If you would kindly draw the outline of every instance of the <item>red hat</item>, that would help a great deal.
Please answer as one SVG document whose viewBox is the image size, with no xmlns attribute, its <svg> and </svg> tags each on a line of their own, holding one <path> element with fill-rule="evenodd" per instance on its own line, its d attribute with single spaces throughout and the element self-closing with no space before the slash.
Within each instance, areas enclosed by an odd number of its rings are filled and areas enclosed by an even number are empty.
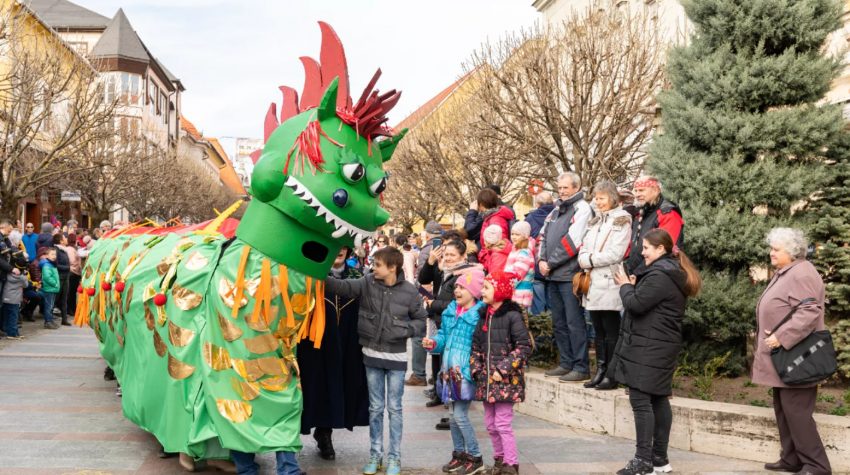
<svg viewBox="0 0 850 475">
<path fill-rule="evenodd" d="M 511 299 L 518 279 L 515 274 L 501 271 L 495 271 L 487 276 L 484 280 L 491 284 L 494 288 L 494 301 L 499 302 Z"/>
</svg>

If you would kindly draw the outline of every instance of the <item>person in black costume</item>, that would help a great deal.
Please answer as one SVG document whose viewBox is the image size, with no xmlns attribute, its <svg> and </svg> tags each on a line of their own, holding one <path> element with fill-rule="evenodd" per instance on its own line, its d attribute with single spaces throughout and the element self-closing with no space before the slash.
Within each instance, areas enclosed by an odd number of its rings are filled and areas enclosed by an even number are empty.
<svg viewBox="0 0 850 475">
<path fill-rule="evenodd" d="M 326 325 L 321 348 L 315 349 L 312 342 L 306 341 L 297 346 L 297 359 L 300 370 L 303 395 L 303 408 L 300 431 L 307 436 L 314 427 L 313 436 L 317 443 L 321 458 L 334 461 L 335 455 L 332 440 L 333 428 L 344 428 L 351 430 L 356 426 L 369 426 L 369 399 L 362 350 L 357 332 L 359 300 L 339 297 L 326 289 L 325 297 Z M 354 279 L 362 277 L 360 272 L 345 263 L 351 251 L 344 247 L 337 256 L 329 275 L 342 279 Z"/>
</svg>

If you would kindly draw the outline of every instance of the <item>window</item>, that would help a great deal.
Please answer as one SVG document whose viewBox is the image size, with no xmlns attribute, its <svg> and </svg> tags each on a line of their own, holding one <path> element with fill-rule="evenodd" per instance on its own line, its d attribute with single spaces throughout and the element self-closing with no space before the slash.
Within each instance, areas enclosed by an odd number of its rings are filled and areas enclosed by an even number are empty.
<svg viewBox="0 0 850 475">
<path fill-rule="evenodd" d="M 142 106 L 141 80 L 141 76 L 134 74 L 123 72 L 116 72 L 114 73 L 107 73 L 105 91 L 106 101 L 111 102 L 117 99 L 119 105 L 132 106 Z"/>
<path fill-rule="evenodd" d="M 68 42 L 68 45 L 73 49 L 79 54 L 83 56 L 86 56 L 88 52 L 88 43 L 84 42 Z"/>
<path fill-rule="evenodd" d="M 168 102 L 166 94 L 162 91 L 160 96 L 161 98 L 160 100 L 162 107 L 161 111 L 163 115 L 163 123 L 167 124 L 168 120 L 169 110 L 168 112 L 167 106 Z"/>
</svg>

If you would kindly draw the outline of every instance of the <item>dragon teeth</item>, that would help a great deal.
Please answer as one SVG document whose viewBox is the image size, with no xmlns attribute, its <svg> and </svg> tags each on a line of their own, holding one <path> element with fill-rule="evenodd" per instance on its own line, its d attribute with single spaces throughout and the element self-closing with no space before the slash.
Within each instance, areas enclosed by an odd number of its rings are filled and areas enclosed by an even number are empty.
<svg viewBox="0 0 850 475">
<path fill-rule="evenodd" d="M 345 235 L 348 231 L 345 228 L 341 227 L 340 228 L 336 228 L 338 229 L 332 233 L 332 237 L 336 239 L 338 239 Z"/>
</svg>

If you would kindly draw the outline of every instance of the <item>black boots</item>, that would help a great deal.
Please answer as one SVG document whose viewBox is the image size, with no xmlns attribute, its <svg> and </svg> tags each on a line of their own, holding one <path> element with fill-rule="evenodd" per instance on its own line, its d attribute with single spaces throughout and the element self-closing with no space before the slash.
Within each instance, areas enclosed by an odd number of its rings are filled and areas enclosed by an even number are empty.
<svg viewBox="0 0 850 475">
<path fill-rule="evenodd" d="M 608 349 L 605 341 L 601 339 L 596 339 L 595 342 L 597 366 L 596 372 L 591 380 L 583 384 L 584 388 L 594 388 L 602 382 L 606 373 L 608 365 Z"/>
<path fill-rule="evenodd" d="M 315 428 L 313 434 L 314 439 L 316 440 L 321 458 L 325 460 L 335 460 L 335 451 L 332 442 L 332 429 L 328 428 Z"/>
<path fill-rule="evenodd" d="M 614 379 L 609 376 L 613 374 L 614 367 L 613 369 L 614 354 L 616 346 L 616 341 L 614 342 L 605 344 L 607 358 L 606 365 L 607 372 L 603 373 L 603 377 L 599 383 L 594 387 L 598 390 L 611 390 L 616 389 L 619 385 Z"/>
</svg>

